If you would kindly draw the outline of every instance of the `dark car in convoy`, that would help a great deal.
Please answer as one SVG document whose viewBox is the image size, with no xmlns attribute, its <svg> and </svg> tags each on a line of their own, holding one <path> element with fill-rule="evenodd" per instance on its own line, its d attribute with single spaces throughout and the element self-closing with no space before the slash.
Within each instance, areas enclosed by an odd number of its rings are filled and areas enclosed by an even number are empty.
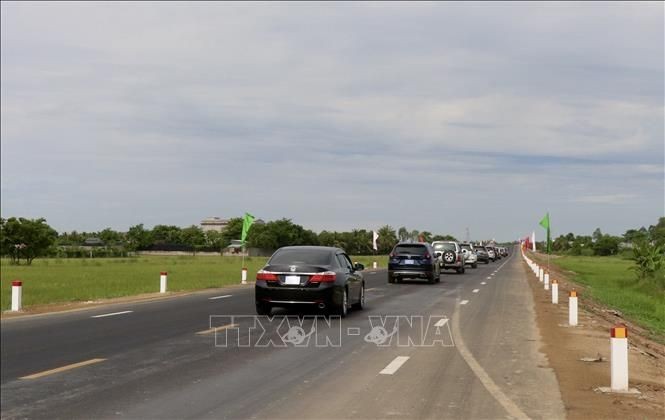
<svg viewBox="0 0 665 420">
<path fill-rule="evenodd" d="M 307 246 L 291 246 L 278 249 L 256 276 L 255 294 L 256 312 L 260 315 L 270 315 L 273 307 L 307 306 L 311 308 L 317 308 L 344 317 L 350 307 L 363 310 L 365 299 L 365 286 L 362 271 L 364 266 L 358 263 L 354 265 L 343 249 L 331 247 Z"/>
<path fill-rule="evenodd" d="M 436 256 L 434 250 L 430 244 L 426 243 L 412 243 L 400 242 L 394 247 L 389 256 L 388 271 L 388 279 L 389 283 L 397 283 L 406 278 L 425 279 L 430 283 L 440 282 L 440 273 L 439 260 Z"/>
<path fill-rule="evenodd" d="M 484 262 L 485 264 L 489 264 L 490 259 L 489 254 L 487 250 L 484 246 L 480 245 L 475 245 L 473 246 L 475 253 L 476 251 L 477 258 L 479 262 Z"/>
</svg>

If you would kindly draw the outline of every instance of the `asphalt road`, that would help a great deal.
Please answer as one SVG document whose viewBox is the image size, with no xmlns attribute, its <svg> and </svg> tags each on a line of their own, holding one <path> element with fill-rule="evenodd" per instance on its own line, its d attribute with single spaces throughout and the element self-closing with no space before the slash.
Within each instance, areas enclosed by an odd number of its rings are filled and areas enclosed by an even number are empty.
<svg viewBox="0 0 665 420">
<path fill-rule="evenodd" d="M 565 416 L 556 378 L 538 349 L 541 344 L 534 317 L 532 298 L 524 269 L 515 249 L 511 257 L 460 274 L 444 271 L 439 284 L 412 283 L 389 284 L 384 270 L 365 270 L 367 305 L 364 311 L 352 311 L 345 320 L 299 317 L 297 313 L 280 313 L 291 316 L 254 319 L 253 288 L 218 289 L 170 299 L 116 305 L 77 312 L 4 320 L 1 329 L 2 349 L 1 398 L 2 418 L 460 418 L 561 418 Z"/>
</svg>

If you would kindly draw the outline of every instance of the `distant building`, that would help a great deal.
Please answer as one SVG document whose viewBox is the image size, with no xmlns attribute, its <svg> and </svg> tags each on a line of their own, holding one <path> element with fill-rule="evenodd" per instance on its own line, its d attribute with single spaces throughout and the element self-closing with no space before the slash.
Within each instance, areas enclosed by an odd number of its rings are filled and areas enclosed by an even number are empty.
<svg viewBox="0 0 665 420">
<path fill-rule="evenodd" d="M 200 221 L 201 228 L 204 232 L 213 231 L 221 232 L 225 229 L 228 224 L 229 220 L 227 219 L 222 219 L 218 217 L 210 217 Z"/>
<path fill-rule="evenodd" d="M 104 245 L 106 244 L 99 238 L 94 237 L 90 237 L 85 239 L 82 245 L 82 246 L 87 247 L 105 246 Z"/>
</svg>

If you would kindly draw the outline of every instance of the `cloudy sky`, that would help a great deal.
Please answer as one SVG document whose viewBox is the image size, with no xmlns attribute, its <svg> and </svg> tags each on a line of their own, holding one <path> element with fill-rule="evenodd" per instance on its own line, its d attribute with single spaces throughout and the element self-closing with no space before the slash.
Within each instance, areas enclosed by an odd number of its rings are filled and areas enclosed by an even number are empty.
<svg viewBox="0 0 665 420">
<path fill-rule="evenodd" d="M 233 217 L 248 211 L 268 221 L 284 217 L 313 230 L 373 229 L 387 224 L 463 237 L 467 226 L 473 238 L 513 239 L 535 229 L 540 236 L 539 220 L 549 209 L 555 236 L 570 231 L 590 234 L 596 227 L 619 235 L 629 228 L 653 224 L 664 214 L 664 3 L 511 4 L 399 3 L 340 4 L 122 3 L 3 3 L 1 18 L 1 216 L 43 217 L 58 230 L 126 229 L 137 223 L 191 225 L 208 216 Z"/>
</svg>

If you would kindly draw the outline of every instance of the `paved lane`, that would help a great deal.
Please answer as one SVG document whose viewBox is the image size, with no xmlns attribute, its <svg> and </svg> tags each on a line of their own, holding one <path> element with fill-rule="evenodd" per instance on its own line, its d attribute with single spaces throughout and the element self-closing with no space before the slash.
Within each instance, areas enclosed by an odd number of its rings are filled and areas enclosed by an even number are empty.
<svg viewBox="0 0 665 420">
<path fill-rule="evenodd" d="M 3 324 L 3 371 L 2 395 L 3 417 L 50 417 L 285 418 L 289 417 L 346 418 L 378 418 L 507 417 L 509 413 L 496 390 L 528 417 L 564 417 L 556 380 L 537 350 L 539 337 L 534 325 L 531 298 L 518 258 L 514 257 L 495 273 L 505 259 L 460 275 L 444 272 L 441 284 L 388 284 L 385 270 L 367 276 L 367 310 L 353 312 L 340 323 L 322 329 L 326 335 L 341 331 L 340 347 L 239 347 L 237 339 L 249 339 L 248 320 L 235 320 L 239 328 L 225 337 L 234 337 L 223 347 L 215 347 L 215 334 L 195 334 L 209 328 L 209 314 L 243 315 L 253 313 L 252 290 L 213 291 L 179 298 L 86 313 L 22 322 Z M 103 357 L 102 362 L 33 380 L 19 380 L 17 376 L 52 367 L 63 361 L 74 362 Z M 398 332 L 380 345 L 365 338 L 381 321 L 386 333 Z M 460 351 L 459 340 L 464 346 L 495 388 L 483 382 Z M 21 340 L 40 344 L 37 350 L 27 350 L 29 363 L 20 363 Z M 269 324 L 265 337 L 278 342 L 280 326 Z M 50 343 L 25 337 L 50 329 Z M 129 314 L 90 319 L 93 315 L 132 310 Z M 5 337 L 15 341 L 9 355 L 5 355 Z M 553 404 L 544 404 L 540 393 L 552 396 Z M 311 320 L 304 320 L 303 329 L 310 332 Z M 48 349 L 57 349 L 53 358 L 48 358 Z M 227 294 L 231 297 L 213 300 L 208 298 Z M 58 339 L 75 340 L 72 346 Z M 416 322 L 417 316 L 423 316 L 423 325 Z M 3 372 L 13 363 L 9 373 Z"/>
</svg>

